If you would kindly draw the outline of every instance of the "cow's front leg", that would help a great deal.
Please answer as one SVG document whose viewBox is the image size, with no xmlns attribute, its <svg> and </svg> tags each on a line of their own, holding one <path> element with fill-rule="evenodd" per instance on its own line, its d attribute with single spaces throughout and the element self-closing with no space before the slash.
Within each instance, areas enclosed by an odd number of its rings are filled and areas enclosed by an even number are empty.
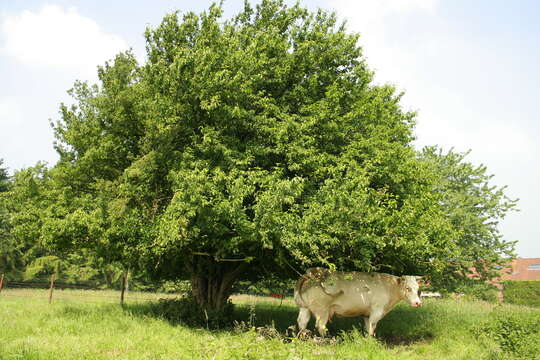
<svg viewBox="0 0 540 360">
<path fill-rule="evenodd" d="M 304 307 L 300 308 L 299 314 L 297 320 L 299 330 L 298 334 L 299 334 L 304 330 L 305 330 L 308 324 L 311 317 L 311 313 L 309 309 L 307 308 L 302 308 Z"/>
<path fill-rule="evenodd" d="M 365 316 L 363 317 L 364 323 L 364 332 L 365 330 L 364 335 L 367 334 L 365 333 L 369 334 L 370 325 L 369 316 Z"/>
<path fill-rule="evenodd" d="M 375 330 L 380 319 L 384 316 L 384 312 L 381 310 L 375 310 L 377 311 L 372 311 L 369 317 L 364 318 L 365 322 L 366 331 L 367 331 L 369 336 L 374 336 L 375 334 Z"/>
<path fill-rule="evenodd" d="M 317 314 L 316 315 L 316 327 L 321 337 L 325 337 L 327 332 L 327 330 L 326 325 L 329 319 L 329 313 L 328 311 L 324 311 Z"/>
</svg>

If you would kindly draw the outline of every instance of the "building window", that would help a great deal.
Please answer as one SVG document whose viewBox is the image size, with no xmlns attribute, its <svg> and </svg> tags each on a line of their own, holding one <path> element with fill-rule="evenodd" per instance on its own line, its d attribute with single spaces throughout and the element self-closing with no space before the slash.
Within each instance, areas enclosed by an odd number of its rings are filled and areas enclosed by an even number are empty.
<svg viewBox="0 0 540 360">
<path fill-rule="evenodd" d="M 532 264 L 528 266 L 528 270 L 540 270 L 540 264 Z"/>
</svg>

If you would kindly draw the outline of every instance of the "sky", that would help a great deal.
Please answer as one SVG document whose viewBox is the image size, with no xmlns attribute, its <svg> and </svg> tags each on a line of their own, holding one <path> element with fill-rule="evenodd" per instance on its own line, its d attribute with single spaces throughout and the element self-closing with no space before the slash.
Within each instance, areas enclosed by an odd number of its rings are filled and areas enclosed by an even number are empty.
<svg viewBox="0 0 540 360">
<path fill-rule="evenodd" d="M 467 161 L 486 165 L 494 185 L 507 186 L 508 197 L 520 199 L 518 205 L 520 211 L 509 214 L 500 225 L 504 240 L 517 241 L 517 255 L 523 257 L 540 257 L 540 228 L 537 224 L 540 211 L 540 149 L 539 145 L 540 123 L 537 107 L 540 103 L 540 2 L 533 0 L 446 0 L 302 0 L 301 4 L 313 10 L 320 8 L 337 12 L 339 19 L 347 21 L 347 30 L 361 34 L 359 42 L 369 65 L 376 72 L 376 83 L 391 83 L 405 93 L 402 104 L 405 109 L 418 111 L 415 146 L 437 145 L 445 150 L 470 151 Z M 0 0 L 0 157 L 11 172 L 44 161 L 53 166 L 58 158 L 53 146 L 54 137 L 49 121 L 57 121 L 60 102 L 71 103 L 67 92 L 76 80 L 97 81 L 97 67 L 129 47 L 142 62 L 145 56 L 144 30 L 148 26 L 157 26 L 165 14 L 175 10 L 200 12 L 208 8 L 212 1 L 120 0 L 115 1 L 17 0 Z M 242 9 L 244 0 L 224 0 L 225 18 L 230 17 Z"/>
</svg>

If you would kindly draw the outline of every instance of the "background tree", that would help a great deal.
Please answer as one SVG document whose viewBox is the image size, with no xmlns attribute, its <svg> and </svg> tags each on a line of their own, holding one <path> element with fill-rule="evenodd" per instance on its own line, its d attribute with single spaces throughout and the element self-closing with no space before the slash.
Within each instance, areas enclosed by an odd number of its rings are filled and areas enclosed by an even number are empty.
<svg viewBox="0 0 540 360">
<path fill-rule="evenodd" d="M 47 210 L 47 195 L 46 186 L 48 181 L 48 171 L 45 165 L 39 162 L 36 166 L 16 171 L 11 179 L 8 190 L 0 195 L 8 221 L 8 229 L 4 244 L 6 249 L 5 253 L 12 259 L 6 267 L 11 270 L 10 278 L 22 279 L 27 266 L 38 258 L 49 255 L 50 250 L 46 250 L 39 242 L 43 230 L 44 219 L 48 216 L 43 212 Z"/>
<path fill-rule="evenodd" d="M 508 260 L 513 256 L 515 241 L 505 241 L 502 236 L 499 224 L 509 211 L 516 211 L 517 200 L 508 198 L 505 194 L 505 186 L 499 187 L 492 184 L 493 175 L 487 175 L 487 168 L 483 165 L 476 166 L 464 160 L 469 153 L 459 153 L 451 150 L 446 153 L 436 147 L 432 146 L 423 148 L 421 158 L 433 166 L 434 172 L 438 175 L 438 179 L 435 183 L 435 190 L 443 194 L 441 205 L 443 210 L 451 224 L 455 229 L 454 246 L 456 252 L 448 259 L 448 271 L 438 276 L 438 282 L 448 287 L 458 282 L 474 271 L 482 280 L 489 279 L 499 275 L 499 269 L 507 265 Z"/>
<path fill-rule="evenodd" d="M 0 159 L 0 192 L 4 192 L 8 190 L 9 181 L 9 177 L 7 168 L 4 168 L 3 165 L 4 160 L 2 159 Z"/>
<path fill-rule="evenodd" d="M 62 177 L 56 175 L 58 167 L 52 171 L 39 162 L 36 166 L 16 171 L 7 191 L 0 195 L 3 210 L 9 220 L 7 230 L 2 238 L 3 259 L 0 269 L 8 270 L 10 279 L 23 279 L 28 280 L 50 275 L 54 273 L 63 282 L 77 283 L 91 281 L 95 284 L 104 284 L 109 287 L 118 286 L 117 281 L 123 271 L 113 262 L 107 261 L 111 258 L 99 258 L 98 245 L 78 247 L 71 245 L 88 241 L 86 228 L 94 224 L 89 222 L 85 212 L 81 211 L 84 199 L 71 197 L 69 190 L 62 181 Z"/>
<path fill-rule="evenodd" d="M 344 270 L 379 270 L 399 274 L 443 274 L 449 267 L 448 259 L 460 261 L 471 253 L 460 250 L 462 228 L 448 216 L 447 192 L 434 191 L 441 183 L 441 169 L 417 154 L 412 145 L 415 114 L 401 110 L 399 97 L 392 86 L 372 84 L 373 75 L 364 62 L 357 35 L 347 33 L 334 16 L 321 10 L 313 13 L 297 5 L 289 8 L 281 1 L 265 0 L 253 9 L 247 2 L 243 11 L 230 20 L 222 20 L 222 9 L 216 5 L 199 15 L 192 13 L 167 15 L 158 27 L 146 31 L 148 61 L 140 66 L 131 53 L 122 53 L 99 69 L 99 85 L 76 83 L 72 91 L 74 106 L 61 106 L 61 119 L 54 124 L 59 162 L 50 172 L 49 200 L 40 220 L 42 243 L 61 249 L 89 248 L 99 257 L 131 269 L 145 270 L 160 279 L 189 277 L 197 303 L 207 309 L 220 309 L 225 303 L 237 278 L 272 272 L 290 273 L 316 264 Z M 485 255 L 499 256 L 502 247 L 486 243 Z"/>
<path fill-rule="evenodd" d="M 10 179 L 8 173 L 7 168 L 2 167 L 3 163 L 3 159 L 0 159 L 0 273 L 11 273 L 17 271 L 20 264 L 20 259 L 21 255 L 18 250 L 11 233 L 10 214 L 7 205 L 7 200 L 6 193 L 9 189 Z"/>
</svg>

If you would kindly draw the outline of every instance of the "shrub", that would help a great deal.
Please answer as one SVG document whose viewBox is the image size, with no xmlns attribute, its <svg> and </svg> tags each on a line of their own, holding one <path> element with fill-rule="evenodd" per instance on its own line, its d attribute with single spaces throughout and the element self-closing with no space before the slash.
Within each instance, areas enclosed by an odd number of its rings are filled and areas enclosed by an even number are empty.
<svg viewBox="0 0 540 360">
<path fill-rule="evenodd" d="M 192 294 L 186 294 L 181 297 L 174 299 L 160 299 L 158 303 L 154 306 L 154 313 L 173 323 L 180 323 L 188 326 L 199 327 L 204 327 L 208 329 L 214 329 L 227 328 L 231 326 L 233 322 L 233 317 L 234 305 L 230 301 L 220 309 L 206 309 L 199 306 Z"/>
<path fill-rule="evenodd" d="M 540 281 L 503 281 L 504 288 L 503 293 L 505 302 L 514 304 L 531 306 L 536 307 L 540 307 Z"/>
<path fill-rule="evenodd" d="M 239 281 L 234 285 L 233 291 L 237 293 L 266 296 L 270 296 L 273 294 L 283 295 L 285 296 L 292 295 L 295 283 L 295 280 L 284 280 L 274 277 L 267 277 L 269 278 L 260 279 L 256 281 Z"/>
<path fill-rule="evenodd" d="M 519 312 L 504 310 L 500 308 L 491 312 L 487 321 L 480 325 L 479 330 L 497 343 L 504 352 L 521 359 L 534 359 L 540 357 L 540 313 L 534 312 Z"/>
<path fill-rule="evenodd" d="M 493 303 L 497 303 L 499 299 L 497 293 L 498 292 L 497 288 L 492 285 L 487 283 L 482 280 L 472 280 L 457 287 L 455 291 L 461 293 L 470 298 L 481 300 Z"/>
<path fill-rule="evenodd" d="M 158 292 L 171 293 L 179 293 L 183 294 L 190 293 L 191 291 L 191 285 L 190 281 L 186 280 L 179 280 L 173 281 L 169 280 L 164 282 L 159 286 L 157 290 Z"/>
</svg>

